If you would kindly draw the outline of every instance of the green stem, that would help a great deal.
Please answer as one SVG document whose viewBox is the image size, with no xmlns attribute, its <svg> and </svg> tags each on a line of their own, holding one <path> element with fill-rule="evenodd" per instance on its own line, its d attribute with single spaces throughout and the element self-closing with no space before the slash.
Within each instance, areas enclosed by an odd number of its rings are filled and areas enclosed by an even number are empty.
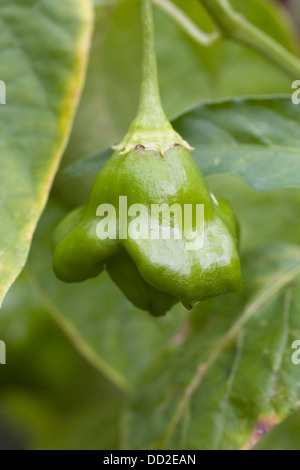
<svg viewBox="0 0 300 470">
<path fill-rule="evenodd" d="M 190 150 L 191 148 L 174 130 L 163 110 L 159 90 L 157 64 L 155 48 L 154 27 L 152 4 L 152 0 L 140 0 L 141 4 L 141 13 L 143 33 L 143 51 L 142 80 L 139 109 L 137 115 L 130 128 L 128 133 L 120 144 L 113 148 L 122 154 L 126 154 L 138 147 L 143 147 L 146 149 L 157 151 L 164 155 L 165 151 L 174 146 L 179 145 Z"/>
<path fill-rule="evenodd" d="M 205 7 L 214 19 L 217 24 L 224 35 L 229 38 L 243 43 L 248 46 L 256 50 L 274 63 L 291 76 L 295 78 L 300 76 L 300 59 L 292 54 L 276 41 L 251 23 L 242 15 L 235 11 L 227 0 L 199 0 Z"/>
<path fill-rule="evenodd" d="M 151 129 L 160 127 L 165 125 L 167 119 L 163 110 L 160 96 L 158 80 L 157 64 L 155 48 L 154 27 L 152 7 L 152 3 L 151 0 L 141 0 L 141 12 L 143 31 L 143 56 L 142 79 L 140 101 L 139 110 L 136 119 L 136 124 L 138 121 L 140 125 Z"/>
<path fill-rule="evenodd" d="M 222 36 L 219 31 L 214 32 L 210 34 L 204 32 L 191 20 L 189 16 L 184 13 L 179 7 L 169 0 L 152 0 L 155 5 L 171 17 L 190 37 L 198 43 L 203 46 L 210 46 L 214 44 L 220 40 Z"/>
</svg>

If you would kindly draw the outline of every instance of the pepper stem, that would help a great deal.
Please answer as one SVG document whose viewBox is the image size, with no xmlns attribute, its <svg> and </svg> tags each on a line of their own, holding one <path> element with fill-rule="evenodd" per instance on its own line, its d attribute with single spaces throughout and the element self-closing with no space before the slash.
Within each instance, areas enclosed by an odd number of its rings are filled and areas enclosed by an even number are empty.
<svg viewBox="0 0 300 470">
<path fill-rule="evenodd" d="M 143 42 L 144 46 L 143 56 L 142 79 L 140 100 L 139 109 L 136 119 L 136 123 L 139 123 L 142 127 L 152 129 L 158 129 L 165 126 L 168 122 L 162 107 L 159 89 L 157 66 L 155 47 L 154 26 L 151 0 L 141 0 L 141 13 L 143 29 Z"/>
<path fill-rule="evenodd" d="M 128 133 L 120 144 L 113 148 L 122 154 L 126 154 L 137 148 L 143 148 L 160 152 L 163 155 L 170 148 L 179 145 L 192 151 L 192 148 L 175 131 L 166 116 L 163 109 L 160 96 L 158 80 L 157 63 L 155 45 L 154 24 L 152 6 L 152 0 L 141 0 L 141 12 L 143 35 L 143 55 L 142 78 L 139 109 L 136 117 L 131 125 Z"/>
</svg>

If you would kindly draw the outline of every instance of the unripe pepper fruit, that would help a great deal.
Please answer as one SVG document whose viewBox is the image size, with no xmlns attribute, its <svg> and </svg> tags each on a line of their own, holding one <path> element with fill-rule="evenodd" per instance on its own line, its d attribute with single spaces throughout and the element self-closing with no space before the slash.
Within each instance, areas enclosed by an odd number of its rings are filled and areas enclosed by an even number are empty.
<svg viewBox="0 0 300 470">
<path fill-rule="evenodd" d="M 211 195 L 204 179 L 190 153 L 191 148 L 174 130 L 162 111 L 158 90 L 154 52 L 152 16 L 150 0 L 141 0 L 145 31 L 145 41 L 144 76 L 139 113 L 126 136 L 97 176 L 87 204 L 71 213 L 59 226 L 54 237 L 54 269 L 57 276 L 65 282 L 80 282 L 98 275 L 106 268 L 110 276 L 134 305 L 156 316 L 164 315 L 178 300 L 188 308 L 205 299 L 239 289 L 242 283 L 242 278 L 238 250 L 239 229 L 236 219 L 228 203 Z M 127 238 L 101 239 L 97 236 L 98 217 L 97 210 L 100 204 L 109 204 L 118 209 L 120 196 L 126 196 L 128 205 L 141 204 L 147 208 L 147 212 L 139 215 L 140 225 L 148 226 L 152 204 L 179 205 L 184 213 L 185 204 L 204 205 L 204 246 L 195 250 L 186 250 L 187 242 L 182 223 L 174 218 L 173 231 L 181 232 L 181 239 L 132 238 L 129 233 Z M 117 218 L 123 215 L 117 211 Z M 152 78 L 149 82 L 149 72 Z"/>
</svg>

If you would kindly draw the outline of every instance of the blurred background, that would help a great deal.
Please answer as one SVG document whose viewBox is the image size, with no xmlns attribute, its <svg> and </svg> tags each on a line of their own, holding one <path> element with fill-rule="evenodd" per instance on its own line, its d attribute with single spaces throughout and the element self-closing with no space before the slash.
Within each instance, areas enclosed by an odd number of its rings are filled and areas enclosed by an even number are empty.
<svg viewBox="0 0 300 470">
<path fill-rule="evenodd" d="M 0 449 L 118 449 L 120 436 L 119 427 L 121 410 L 126 403 L 126 392 L 120 378 L 115 376 L 107 364 L 122 361 L 113 356 L 117 352 L 127 358 L 120 366 L 130 368 L 130 361 L 141 369 L 150 359 L 160 327 L 156 326 L 148 345 L 140 344 L 142 358 L 136 358 L 124 339 L 119 317 L 132 307 L 104 276 L 79 287 L 65 286 L 54 279 L 51 266 L 51 239 L 54 227 L 67 211 L 86 201 L 94 175 L 64 181 L 58 175 L 47 207 L 34 238 L 29 261 L 24 271 L 7 296 L 0 314 L 0 338 L 7 343 L 7 365 L 0 365 Z M 97 0 L 95 4 L 95 27 L 90 62 L 86 84 L 70 141 L 63 160 L 62 167 L 117 142 L 124 134 L 136 111 L 139 92 L 141 51 L 138 2 L 134 0 Z M 262 95 L 276 93 L 291 93 L 291 79 L 254 52 L 239 45 L 226 42 L 205 49 L 187 36 L 175 22 L 156 7 L 155 12 L 160 83 L 163 102 L 168 116 L 172 117 L 201 101 L 241 95 Z M 299 216 L 300 191 L 284 191 L 273 194 L 259 194 L 235 178 L 209 178 L 209 184 L 213 191 L 229 200 L 238 216 L 242 227 L 242 250 L 246 251 L 266 240 L 300 242 L 300 231 L 287 232 L 284 228 Z M 294 53 L 299 53 L 300 0 L 232 0 L 232 4 L 252 21 Z M 61 320 L 59 313 L 64 308 L 70 318 L 76 318 L 79 325 L 82 318 L 88 318 L 89 330 L 86 334 L 96 342 L 100 342 L 107 363 L 101 363 L 94 358 L 76 336 Z M 196 1 L 175 1 L 204 31 L 213 31 L 213 25 L 205 12 Z M 136 312 L 136 329 L 128 332 L 133 341 L 138 341 L 138 328 L 145 325 L 139 322 L 140 312 Z M 165 323 L 172 330 L 172 320 L 166 318 Z"/>
</svg>

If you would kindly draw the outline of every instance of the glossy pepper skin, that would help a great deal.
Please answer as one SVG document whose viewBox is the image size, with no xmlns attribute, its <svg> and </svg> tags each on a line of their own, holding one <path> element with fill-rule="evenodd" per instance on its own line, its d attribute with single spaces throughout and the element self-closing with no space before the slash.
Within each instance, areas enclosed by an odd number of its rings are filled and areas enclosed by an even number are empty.
<svg viewBox="0 0 300 470">
<path fill-rule="evenodd" d="M 163 155 L 158 151 L 147 149 L 139 146 L 126 154 L 116 151 L 97 176 L 87 204 L 74 211 L 61 223 L 56 232 L 54 242 L 54 269 L 58 278 L 66 282 L 79 282 L 97 276 L 106 268 L 112 279 L 134 305 L 156 316 L 164 315 L 176 302 L 180 301 L 188 308 L 205 299 L 239 289 L 242 283 L 242 278 L 238 250 L 239 229 L 234 215 L 229 205 L 224 200 L 218 200 L 210 193 L 203 176 L 188 150 L 179 145 L 169 148 Z M 100 219 L 96 214 L 98 206 L 102 204 L 111 204 L 117 209 L 119 205 L 119 196 L 127 196 L 128 207 L 134 204 L 143 204 L 149 211 L 148 218 L 152 204 L 179 204 L 184 211 L 184 204 L 204 204 L 204 246 L 196 250 L 187 251 L 185 236 L 182 232 L 182 239 L 132 239 L 129 234 L 127 239 L 100 240 L 97 235 L 97 225 Z"/>
</svg>

